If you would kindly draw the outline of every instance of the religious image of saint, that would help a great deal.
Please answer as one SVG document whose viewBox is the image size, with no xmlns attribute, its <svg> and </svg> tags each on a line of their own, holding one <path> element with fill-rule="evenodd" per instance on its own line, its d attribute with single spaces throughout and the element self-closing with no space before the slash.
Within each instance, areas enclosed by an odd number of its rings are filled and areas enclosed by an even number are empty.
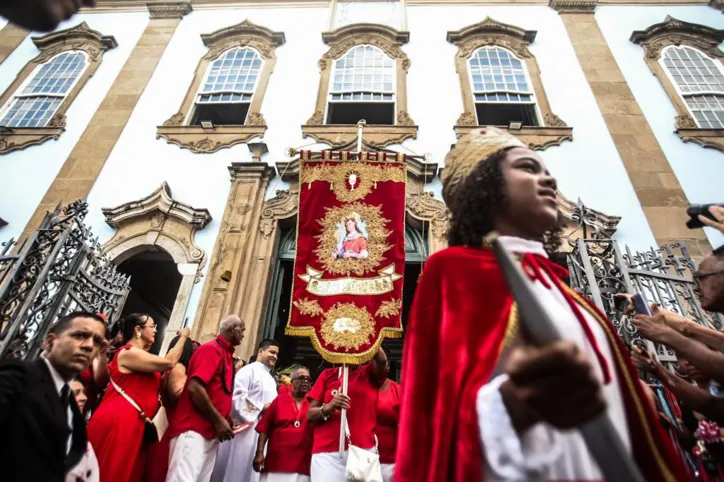
<svg viewBox="0 0 724 482">
<path fill-rule="evenodd" d="M 341 220 L 336 225 L 338 236 L 338 243 L 333 253 L 333 257 L 339 259 L 364 259 L 368 257 L 367 242 L 368 235 L 366 229 L 366 225 L 358 213 L 352 212 Z"/>
</svg>

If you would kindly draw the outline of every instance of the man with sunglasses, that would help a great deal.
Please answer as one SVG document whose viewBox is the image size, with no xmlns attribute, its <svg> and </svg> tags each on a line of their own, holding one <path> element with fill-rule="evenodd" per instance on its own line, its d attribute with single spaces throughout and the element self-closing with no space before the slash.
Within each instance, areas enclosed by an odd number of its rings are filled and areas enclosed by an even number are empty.
<svg viewBox="0 0 724 482">
<path fill-rule="evenodd" d="M 724 333 L 707 328 L 677 314 L 652 305 L 652 316 L 636 315 L 632 321 L 641 336 L 655 342 L 667 345 L 706 375 L 717 380 L 724 380 L 724 354 L 717 350 L 724 350 Z M 701 262 L 698 269 L 693 275 L 696 286 L 695 291 L 704 310 L 712 312 L 724 313 L 724 245 Z"/>
<path fill-rule="evenodd" d="M 170 459 L 167 482 L 205 482 L 210 479 L 215 461 L 219 442 L 231 439 L 234 435 L 232 424 L 229 418 L 231 410 L 234 372 L 233 356 L 235 347 L 240 344 L 244 336 L 245 324 L 237 315 L 228 315 L 221 321 L 219 335 L 214 339 L 198 347 L 191 358 L 189 365 L 187 382 L 177 405 L 168 435 L 171 439 L 170 444 Z"/>
</svg>

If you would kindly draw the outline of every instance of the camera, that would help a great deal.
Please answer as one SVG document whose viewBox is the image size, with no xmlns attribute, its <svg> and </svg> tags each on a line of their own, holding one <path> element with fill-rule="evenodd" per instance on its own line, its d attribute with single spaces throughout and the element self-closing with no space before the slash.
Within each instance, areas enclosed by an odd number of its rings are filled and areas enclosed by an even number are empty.
<svg viewBox="0 0 724 482">
<path fill-rule="evenodd" d="M 691 205 L 687 210 L 687 215 L 691 218 L 687 221 L 686 226 L 690 229 L 702 228 L 705 226 L 698 218 L 699 215 L 703 216 L 716 222 L 716 218 L 709 212 L 709 207 L 714 206 L 724 206 L 724 204 L 706 204 L 704 205 Z"/>
</svg>

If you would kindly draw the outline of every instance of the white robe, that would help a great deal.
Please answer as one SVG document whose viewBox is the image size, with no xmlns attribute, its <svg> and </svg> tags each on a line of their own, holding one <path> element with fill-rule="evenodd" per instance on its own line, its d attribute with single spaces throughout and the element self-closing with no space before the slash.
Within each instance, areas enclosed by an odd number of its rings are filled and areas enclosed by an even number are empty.
<svg viewBox="0 0 724 482">
<path fill-rule="evenodd" d="M 256 451 L 258 435 L 255 429 L 260 417 L 263 406 L 270 403 L 277 397 L 277 385 L 267 366 L 259 362 L 255 362 L 244 367 L 236 374 L 232 399 L 232 417 L 242 423 L 253 422 L 254 424 L 243 432 L 235 436 L 232 440 L 220 444 L 218 451 L 211 482 L 258 482 L 259 474 L 252 469 L 253 461 Z"/>
<path fill-rule="evenodd" d="M 481 388 L 477 395 L 476 406 L 485 462 L 484 481 L 552 481 L 559 480 L 598 481 L 603 480 L 600 470 L 588 450 L 580 433 L 574 430 L 559 431 L 544 423 L 537 424 L 520 437 L 515 432 L 499 391 L 500 385 L 507 379 L 507 375 L 499 375 Z M 560 291 L 551 283 L 550 290 L 536 280 L 534 287 L 539 298 L 557 326 L 559 332 L 565 339 L 574 341 L 588 356 L 599 379 L 603 381 L 603 373 L 593 348 L 589 342 L 580 323 Z M 631 445 L 619 381 L 614 363 L 615 358 L 605 332 L 599 323 L 581 306 L 581 311 L 607 363 L 611 379 L 610 383 L 603 386 L 603 394 L 606 400 L 608 413 L 626 448 L 630 451 Z M 545 255 L 542 244 L 517 238 L 501 237 L 500 239 L 509 250 L 519 253 L 529 252 Z"/>
</svg>

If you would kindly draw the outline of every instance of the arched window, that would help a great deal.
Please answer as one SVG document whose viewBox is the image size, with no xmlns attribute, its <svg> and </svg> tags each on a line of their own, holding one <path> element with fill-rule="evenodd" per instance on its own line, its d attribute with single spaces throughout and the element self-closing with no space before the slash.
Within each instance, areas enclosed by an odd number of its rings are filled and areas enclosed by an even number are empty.
<svg viewBox="0 0 724 482">
<path fill-rule="evenodd" d="M 513 123 L 520 123 L 525 126 L 539 126 L 539 120 L 536 107 L 535 93 L 526 71 L 525 64 L 510 51 L 499 46 L 491 45 L 477 49 L 470 58 L 468 62 L 478 125 L 500 125 L 507 126 Z"/>
<path fill-rule="evenodd" d="M 45 127 L 49 122 L 80 77 L 88 66 L 87 53 L 79 51 L 68 51 L 58 55 L 36 68 L 25 85 L 16 92 L 4 110 L 0 121 L 0 125 L 8 127 Z"/>
<path fill-rule="evenodd" d="M 720 62 L 706 55 L 698 49 L 687 46 L 672 46 L 665 47 L 661 55 L 660 61 L 670 79 L 692 115 L 698 127 L 710 129 L 724 129 L 724 68 Z"/>
<path fill-rule="evenodd" d="M 329 93 L 327 124 L 355 124 L 363 118 L 370 124 L 385 125 L 393 125 L 395 121 L 395 62 L 380 49 L 370 45 L 358 45 L 350 50 L 342 57 L 334 61 L 333 73 Z"/>
<path fill-rule="evenodd" d="M 201 125 L 201 122 L 210 122 L 214 125 L 244 125 L 248 114 L 251 103 L 263 66 L 263 61 L 259 55 L 254 49 L 246 47 L 238 47 L 226 51 L 211 63 L 207 76 L 202 84 L 196 99 L 190 125 Z"/>
</svg>

